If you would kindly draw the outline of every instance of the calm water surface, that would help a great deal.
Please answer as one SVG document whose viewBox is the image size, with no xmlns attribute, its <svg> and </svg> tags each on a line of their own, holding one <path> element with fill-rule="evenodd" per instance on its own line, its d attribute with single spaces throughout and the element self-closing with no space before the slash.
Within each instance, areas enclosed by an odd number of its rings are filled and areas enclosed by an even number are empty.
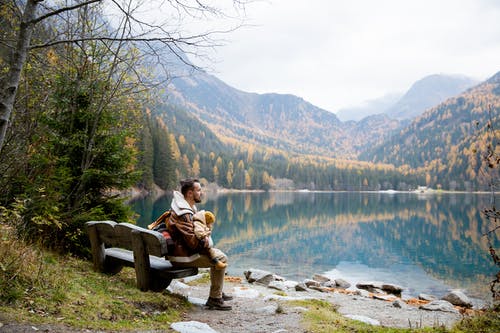
<svg viewBox="0 0 500 333">
<path fill-rule="evenodd" d="M 311 277 L 316 272 L 335 278 L 343 278 L 354 285 L 360 281 L 374 280 L 399 284 L 406 288 L 404 293 L 410 296 L 426 293 L 441 296 L 450 289 L 463 289 L 469 296 L 489 300 L 488 284 L 496 272 L 488 253 L 487 239 L 483 236 L 488 226 L 481 214 L 482 209 L 490 206 L 491 195 L 483 194 L 350 193 L 314 193 L 286 192 L 282 193 L 238 193 L 218 195 L 208 195 L 197 208 L 214 211 L 217 218 L 213 234 L 215 245 L 229 255 L 230 263 L 228 274 L 241 276 L 244 271 L 250 268 L 258 268 L 271 271 L 292 280 L 300 280 Z M 170 206 L 171 196 L 167 195 L 155 201 L 149 198 L 134 201 L 131 205 L 138 214 L 137 225 L 146 226 Z M 493 243 L 498 249 L 500 242 L 496 238 Z"/>
</svg>

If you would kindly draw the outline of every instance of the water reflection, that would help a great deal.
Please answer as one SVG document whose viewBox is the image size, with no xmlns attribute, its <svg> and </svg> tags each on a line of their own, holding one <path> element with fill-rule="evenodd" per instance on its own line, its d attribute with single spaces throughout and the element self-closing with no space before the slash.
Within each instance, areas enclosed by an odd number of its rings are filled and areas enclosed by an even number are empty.
<svg viewBox="0 0 500 333">
<path fill-rule="evenodd" d="M 486 230 L 486 222 L 479 211 L 488 205 L 489 195 L 455 194 L 421 195 L 406 193 L 391 194 L 385 193 L 308 193 L 286 192 L 281 193 L 240 193 L 215 196 L 200 204 L 199 208 L 211 210 L 216 214 L 217 220 L 213 236 L 215 243 L 229 255 L 231 262 L 229 273 L 238 275 L 250 267 L 267 269 L 291 279 L 300 280 L 318 272 L 345 278 L 351 282 L 376 279 L 400 284 L 408 288 L 408 293 L 417 294 L 422 292 L 440 295 L 450 288 L 465 288 L 469 294 L 488 299 L 487 283 L 492 277 L 495 271 L 488 254 L 486 241 L 482 235 Z M 154 201 L 145 199 L 132 203 L 134 210 L 140 214 L 138 224 L 144 226 L 148 224 L 169 207 L 171 197 L 166 196 Z"/>
</svg>

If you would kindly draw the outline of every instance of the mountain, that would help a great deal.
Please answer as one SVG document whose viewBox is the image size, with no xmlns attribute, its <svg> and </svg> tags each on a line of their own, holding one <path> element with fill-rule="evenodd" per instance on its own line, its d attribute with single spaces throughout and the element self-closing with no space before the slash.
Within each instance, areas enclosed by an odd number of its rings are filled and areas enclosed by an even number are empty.
<svg viewBox="0 0 500 333">
<path fill-rule="evenodd" d="M 399 120 L 412 119 L 418 116 L 428 109 L 439 104 L 449 98 L 455 96 L 478 83 L 478 82 L 468 77 L 456 75 L 446 75 L 436 74 L 425 77 L 414 83 L 398 102 L 384 112 L 391 117 Z"/>
<path fill-rule="evenodd" d="M 181 105 L 195 115 L 223 139 L 230 140 L 237 140 L 243 142 L 300 154 L 318 154 L 328 156 L 337 155 L 353 157 L 355 153 L 348 142 L 344 124 L 333 113 L 317 107 L 297 96 L 282 94 L 259 94 L 243 92 L 229 86 L 215 77 L 205 73 L 200 72 L 188 77 L 180 77 L 172 80 L 172 87 L 174 91 L 169 97 L 170 103 Z"/>
<path fill-rule="evenodd" d="M 486 137 L 490 134 L 488 125 L 494 130 L 500 128 L 500 72 L 486 81 L 428 110 L 416 119 L 408 126 L 372 149 L 360 155 L 360 159 L 377 163 L 390 163 L 395 165 L 424 170 L 429 176 L 429 183 L 441 184 L 445 188 L 473 189 L 474 184 L 487 184 L 488 171 L 483 158 L 488 145 L 493 139 Z"/>
<path fill-rule="evenodd" d="M 402 125 L 400 121 L 391 119 L 385 115 L 371 116 L 358 122 L 352 121 L 343 122 L 333 113 L 315 106 L 299 97 L 293 95 L 272 93 L 264 94 L 248 93 L 233 88 L 217 78 L 204 72 L 196 72 L 191 75 L 175 77 L 172 81 L 168 101 L 187 110 L 215 133 L 224 142 L 237 142 L 281 150 L 293 154 L 313 154 L 344 159 L 355 159 L 359 153 L 367 144 L 373 146 Z"/>
<path fill-rule="evenodd" d="M 395 105 L 399 101 L 403 94 L 399 93 L 392 93 L 379 98 L 368 100 L 362 103 L 362 105 L 346 108 L 340 109 L 336 114 L 339 119 L 343 121 L 351 121 L 349 120 L 359 121 L 366 117 L 378 114 L 386 113 L 387 110 Z"/>
<path fill-rule="evenodd" d="M 317 107 L 297 96 L 284 94 L 260 94 L 243 92 L 232 87 L 215 77 L 204 72 L 195 72 L 191 75 L 179 76 L 173 79 L 168 103 L 174 103 L 187 110 L 215 133 L 224 142 L 237 142 L 281 150 L 294 154 L 313 154 L 344 159 L 356 159 L 362 151 L 365 155 L 377 145 L 409 123 L 414 115 L 420 115 L 428 106 L 436 106 L 447 96 L 470 87 L 474 80 L 461 76 L 441 75 L 431 75 L 417 82 L 391 107 L 386 110 L 386 114 L 370 115 L 358 121 L 341 121 L 335 114 Z M 369 102 L 374 107 L 379 105 L 381 113 L 390 100 L 394 101 L 395 95 Z M 386 163 L 393 163 L 388 159 L 382 159 Z"/>
<path fill-rule="evenodd" d="M 470 78 L 459 75 L 451 75 L 435 74 L 423 78 L 413 84 L 405 94 L 394 93 L 375 99 L 368 100 L 359 106 L 341 109 L 337 112 L 337 116 L 343 121 L 353 120 L 359 121 L 368 116 L 385 113 L 390 117 L 400 120 L 410 120 L 418 116 L 427 109 L 436 105 L 442 102 L 448 98 L 458 94 L 478 83 L 478 82 Z"/>
</svg>

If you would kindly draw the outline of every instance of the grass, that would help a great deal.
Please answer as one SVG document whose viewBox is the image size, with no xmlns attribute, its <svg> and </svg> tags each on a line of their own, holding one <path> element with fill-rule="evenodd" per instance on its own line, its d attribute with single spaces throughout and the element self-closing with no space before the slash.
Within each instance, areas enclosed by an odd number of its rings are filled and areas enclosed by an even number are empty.
<svg viewBox="0 0 500 333">
<path fill-rule="evenodd" d="M 370 325 L 362 322 L 348 319 L 337 312 L 337 307 L 326 301 L 320 300 L 304 300 L 289 302 L 293 305 L 307 308 L 309 310 L 303 313 L 303 324 L 307 332 L 322 333 L 396 333 L 424 333 L 428 332 L 437 333 L 500 333 L 500 309 L 491 309 L 478 316 L 467 318 L 462 320 L 450 329 L 440 326 L 436 327 L 416 328 L 412 329 L 394 328 L 383 327 Z"/>
<path fill-rule="evenodd" d="M 14 238 L 10 230 L 0 223 L 0 310 L 3 322 L 12 321 L 34 324 L 63 324 L 76 328 L 102 330 L 168 330 L 172 322 L 181 320 L 182 314 L 190 309 L 190 304 L 183 298 L 165 293 L 141 292 L 135 285 L 135 273 L 133 269 L 125 268 L 119 274 L 112 276 L 94 272 L 90 262 L 83 260 L 39 250 L 34 247 L 25 245 Z"/>
<path fill-rule="evenodd" d="M 209 283 L 210 283 L 210 275 L 208 272 L 199 273 L 201 274 L 201 277 L 199 277 L 185 284 L 192 286 L 205 285 Z M 199 269 L 199 271 L 202 271 L 204 269 Z"/>
<path fill-rule="evenodd" d="M 114 276 L 108 276 L 93 272 L 90 263 L 72 258 L 58 258 L 58 263 L 45 268 L 52 271 L 53 283 L 48 283 L 46 287 L 29 288 L 22 296 L 13 303 L 0 305 L 0 311 L 10 319 L 20 322 L 35 323 L 55 323 L 64 324 L 78 328 L 114 330 L 168 329 L 171 323 L 180 320 L 181 314 L 189 309 L 189 304 L 182 298 L 164 293 L 142 292 L 135 287 L 135 272 L 131 269 L 125 269 L 120 273 Z"/>
</svg>

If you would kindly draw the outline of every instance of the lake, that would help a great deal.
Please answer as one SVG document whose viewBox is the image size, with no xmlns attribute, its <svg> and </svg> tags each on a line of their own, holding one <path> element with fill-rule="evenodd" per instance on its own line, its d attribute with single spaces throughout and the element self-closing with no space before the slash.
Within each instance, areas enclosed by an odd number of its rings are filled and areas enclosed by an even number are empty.
<svg viewBox="0 0 500 333">
<path fill-rule="evenodd" d="M 212 237 L 216 246 L 224 251 L 229 258 L 228 274 L 239 276 L 250 267 L 267 270 L 292 280 L 300 281 L 317 273 L 336 278 L 342 278 L 354 285 L 360 281 L 379 281 L 398 284 L 406 288 L 404 294 L 414 296 L 423 293 L 441 296 L 451 289 L 461 289 L 469 296 L 486 300 L 490 300 L 489 285 L 497 271 L 489 255 L 487 239 L 482 236 L 488 229 L 488 221 L 481 215 L 482 208 L 490 207 L 491 194 L 451 193 L 423 194 L 419 193 L 337 192 L 272 192 L 268 193 L 248 193 L 206 194 L 203 202 L 198 205 L 198 209 L 210 210 L 217 216 Z M 130 204 L 138 215 L 137 224 L 144 227 L 170 207 L 171 195 L 167 195 L 153 201 L 150 197 L 134 201 Z M 492 241 L 497 249 L 500 243 L 498 237 Z"/>
</svg>

